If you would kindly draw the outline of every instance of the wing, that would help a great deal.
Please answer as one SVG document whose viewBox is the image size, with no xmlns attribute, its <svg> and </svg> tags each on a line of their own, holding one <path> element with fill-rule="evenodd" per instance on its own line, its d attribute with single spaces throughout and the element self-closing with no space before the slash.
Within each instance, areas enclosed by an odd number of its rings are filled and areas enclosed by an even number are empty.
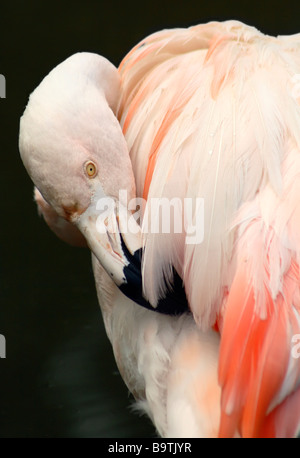
<svg viewBox="0 0 300 458">
<path fill-rule="evenodd" d="M 244 437 L 292 437 L 298 435 L 300 428 L 300 370 L 298 346 L 300 335 L 299 259 L 300 249 L 298 231 L 300 220 L 300 207 L 299 203 L 300 181 L 299 139 L 300 117 L 299 103 L 300 99 L 300 35 L 280 38 L 276 46 L 280 50 L 278 63 L 280 77 L 270 92 L 264 84 L 255 93 L 260 114 L 258 121 L 264 126 L 265 134 L 277 139 L 278 148 L 269 146 L 264 153 L 271 155 L 274 151 L 282 159 L 278 165 L 281 186 L 276 187 L 270 178 L 265 186 L 261 186 L 255 198 L 242 204 L 232 225 L 237 230 L 233 258 L 230 269 L 231 285 L 228 295 L 224 298 L 220 324 L 222 335 L 220 354 L 219 377 L 222 389 L 222 410 L 220 436 L 232 436 L 238 432 Z M 281 113 L 276 124 L 267 126 L 267 119 L 276 112 Z M 280 71 L 283 65 L 288 71 Z"/>
<path fill-rule="evenodd" d="M 298 66 L 282 52 L 280 58 L 276 55 L 280 47 L 272 54 L 268 40 L 256 30 L 235 21 L 213 23 L 184 30 L 180 29 L 160 32 L 147 38 L 126 57 L 120 67 L 124 94 L 119 109 L 119 116 L 129 148 L 137 185 L 137 195 L 149 199 L 145 211 L 146 219 L 144 223 L 145 245 L 143 269 L 145 294 L 151 303 L 156 303 L 172 280 L 172 265 L 184 282 L 191 308 L 198 323 L 205 329 L 214 323 L 220 307 L 224 290 L 228 289 L 227 267 L 231 258 L 235 234 L 230 228 L 232 220 L 241 203 L 253 199 L 260 188 L 269 180 L 276 191 L 281 189 L 280 165 L 283 153 L 283 132 L 291 122 L 294 134 L 300 137 L 294 119 L 284 119 L 281 113 L 294 110 L 292 97 L 285 99 L 281 91 L 282 79 L 288 79 Z M 183 216 L 182 231 L 178 228 L 170 235 L 149 230 L 157 225 L 161 208 L 150 209 L 154 199 L 173 199 L 171 211 L 176 205 Z M 285 70 L 285 60 L 291 67 Z"/>
<path fill-rule="evenodd" d="M 254 29 L 234 21 L 213 23 L 184 30 L 163 31 L 146 38 L 125 58 L 120 67 L 124 93 L 119 109 L 119 117 L 129 147 L 139 195 L 147 199 L 143 224 L 145 247 L 143 262 L 144 292 L 151 303 L 157 303 L 171 282 L 174 268 L 183 280 L 190 307 L 199 326 L 205 330 L 214 324 L 217 317 L 222 336 L 219 376 L 223 391 L 220 435 L 233 435 L 240 430 L 243 435 L 294 435 L 298 427 L 300 402 L 299 386 L 299 363 L 291 354 L 292 339 L 299 334 L 299 244 L 297 236 L 298 219 L 298 181 L 300 142 L 300 112 L 299 108 L 300 84 L 300 36 L 274 38 L 265 36 Z M 178 209 L 183 229 L 166 234 L 148 229 L 157 226 L 161 211 L 170 212 L 168 207 L 150 208 L 154 198 L 174 203 L 172 210 Z M 189 208 L 184 207 L 185 202 L 192 202 Z"/>
<path fill-rule="evenodd" d="M 245 437 L 290 437 L 296 435 L 300 426 L 300 366 L 296 343 L 300 335 L 300 274 L 299 270 L 300 248 L 298 231 L 300 220 L 299 194 L 300 190 L 300 150 L 294 144 L 291 150 L 287 150 L 282 166 L 283 192 L 277 195 L 269 184 L 252 202 L 244 204 L 238 215 L 238 240 L 234 257 L 235 271 L 230 291 L 223 310 L 224 318 L 221 344 L 219 374 L 222 388 L 222 419 L 220 432 L 222 436 L 230 436 L 238 430 Z"/>
</svg>

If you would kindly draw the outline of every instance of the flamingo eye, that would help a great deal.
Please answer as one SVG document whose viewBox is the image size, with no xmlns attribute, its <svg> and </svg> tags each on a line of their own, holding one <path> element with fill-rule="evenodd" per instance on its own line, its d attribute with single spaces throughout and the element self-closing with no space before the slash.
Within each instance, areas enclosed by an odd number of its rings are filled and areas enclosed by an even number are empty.
<svg viewBox="0 0 300 458">
<path fill-rule="evenodd" d="M 90 161 L 85 164 L 85 171 L 88 177 L 90 178 L 94 178 L 97 174 L 97 168 L 94 162 Z"/>
</svg>

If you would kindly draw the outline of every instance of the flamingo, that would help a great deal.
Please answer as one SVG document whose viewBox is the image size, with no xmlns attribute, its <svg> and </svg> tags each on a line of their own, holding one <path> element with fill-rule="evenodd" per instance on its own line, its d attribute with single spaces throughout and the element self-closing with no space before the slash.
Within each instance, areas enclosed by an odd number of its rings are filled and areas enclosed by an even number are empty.
<svg viewBox="0 0 300 458">
<path fill-rule="evenodd" d="M 185 29 L 162 30 L 147 37 L 130 51 L 117 69 L 104 57 L 89 53 L 75 54 L 53 69 L 32 94 L 20 122 L 20 153 L 25 166 L 35 185 L 37 203 L 48 224 L 61 238 L 74 244 L 87 244 L 91 250 L 96 287 L 106 329 L 120 373 L 137 402 L 137 408 L 148 413 L 161 437 L 295 437 L 300 431 L 300 364 L 296 346 L 300 331 L 300 245 L 298 231 L 300 220 L 300 94 L 298 77 L 300 73 L 300 35 L 272 37 L 237 21 L 207 23 Z M 202 239 L 188 243 L 189 227 L 168 233 L 146 230 L 145 221 L 156 222 L 160 213 L 150 206 L 154 199 L 175 199 L 179 202 L 201 198 L 204 204 Z M 141 219 L 137 222 L 127 203 L 136 198 L 141 198 Z M 189 220 L 197 229 L 199 208 L 194 206 Z"/>
</svg>

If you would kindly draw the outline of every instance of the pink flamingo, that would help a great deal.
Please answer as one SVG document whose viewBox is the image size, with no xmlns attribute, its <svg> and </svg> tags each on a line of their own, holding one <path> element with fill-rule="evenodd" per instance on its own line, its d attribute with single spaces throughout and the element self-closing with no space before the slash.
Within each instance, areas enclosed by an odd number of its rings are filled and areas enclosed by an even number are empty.
<svg viewBox="0 0 300 458">
<path fill-rule="evenodd" d="M 300 421 L 300 363 L 297 345 L 300 332 L 299 232 L 300 218 L 300 84 L 300 35 L 273 38 L 234 20 L 222 23 L 215 22 L 186 29 L 165 30 L 147 37 L 126 56 L 118 70 L 103 57 L 86 53 L 76 54 L 55 68 L 31 95 L 20 125 L 20 151 L 24 163 L 37 188 L 37 201 L 49 225 L 62 238 L 75 244 L 87 242 L 92 251 L 96 286 L 107 333 L 122 377 L 142 410 L 148 414 L 163 437 L 290 437 L 298 435 Z M 203 238 L 200 243 L 187 243 L 188 229 L 170 233 L 148 231 L 134 221 L 125 201 L 120 200 L 120 189 L 129 200 L 137 196 L 148 200 L 142 214 L 154 223 L 159 215 L 149 209 L 154 198 L 204 200 Z M 109 197 L 115 205 L 108 205 L 99 227 L 100 202 Z M 190 221 L 198 221 L 195 208 Z M 130 232 L 125 223 L 131 218 Z"/>
</svg>

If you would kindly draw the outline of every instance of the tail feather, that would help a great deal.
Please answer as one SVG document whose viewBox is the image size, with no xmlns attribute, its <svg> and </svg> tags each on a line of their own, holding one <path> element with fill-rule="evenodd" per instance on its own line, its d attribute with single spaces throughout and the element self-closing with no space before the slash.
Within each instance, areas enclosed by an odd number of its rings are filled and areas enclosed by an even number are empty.
<svg viewBox="0 0 300 458">
<path fill-rule="evenodd" d="M 228 299 L 222 333 L 219 370 L 219 377 L 222 390 L 222 415 L 220 429 L 220 437 L 232 436 L 237 430 L 244 437 L 261 437 L 277 422 L 277 416 L 285 415 L 284 409 L 289 408 L 282 406 L 277 409 L 277 403 L 297 389 L 300 379 L 300 372 L 295 363 L 293 369 L 295 373 L 293 377 L 288 377 L 288 370 L 292 357 L 291 352 L 292 336 L 300 331 L 299 322 L 295 319 L 294 298 L 293 290 L 299 289 L 299 269 L 292 264 L 290 271 L 286 273 L 287 280 L 284 294 L 273 300 L 268 290 L 265 292 L 267 315 L 262 319 L 257 308 L 253 286 L 249 277 L 247 261 L 238 266 L 238 272 L 234 280 Z M 286 429 L 294 429 L 295 418 L 291 415 L 291 419 L 286 419 L 287 423 Z M 295 419 L 299 422 L 299 414 Z M 298 302 L 298 317 L 300 311 Z M 281 391 L 284 386 L 284 395 Z"/>
<path fill-rule="evenodd" d="M 280 196 L 276 195 L 270 185 L 251 203 L 243 206 L 238 217 L 241 223 L 233 262 L 236 266 L 234 277 L 227 300 L 222 311 L 223 321 L 219 368 L 219 378 L 222 389 L 222 412 L 219 436 L 231 436 L 238 431 L 244 437 L 282 436 L 297 433 L 300 418 L 293 408 L 290 417 L 287 413 L 291 405 L 290 397 L 299 403 L 300 369 L 298 361 L 293 354 L 293 336 L 300 334 L 300 289 L 299 258 L 300 246 L 294 235 L 300 221 L 298 200 L 294 196 L 300 192 L 300 180 L 295 177 L 299 172 L 299 153 L 295 150 L 291 150 L 283 163 L 283 190 Z"/>
</svg>

